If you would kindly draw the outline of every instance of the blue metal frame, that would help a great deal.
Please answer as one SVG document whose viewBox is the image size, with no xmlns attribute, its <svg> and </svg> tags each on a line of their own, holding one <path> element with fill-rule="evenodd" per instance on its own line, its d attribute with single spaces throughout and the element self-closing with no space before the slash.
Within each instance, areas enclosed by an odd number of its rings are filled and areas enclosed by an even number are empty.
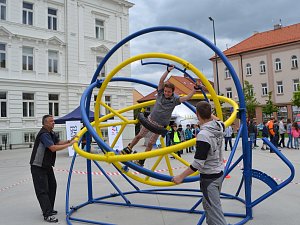
<svg viewBox="0 0 300 225">
<path fill-rule="evenodd" d="M 245 214 L 225 212 L 225 216 L 236 217 L 242 218 L 242 220 L 235 224 L 244 224 L 252 218 L 252 208 L 261 202 L 284 187 L 292 181 L 294 177 L 295 171 L 293 166 L 287 158 L 271 143 L 266 139 L 262 139 L 278 156 L 288 167 L 292 173 L 286 180 L 279 184 L 268 175 L 258 170 L 252 169 L 252 155 L 251 142 L 248 141 L 248 135 L 246 119 L 246 106 L 241 84 L 231 64 L 224 54 L 211 42 L 207 39 L 193 32 L 181 28 L 166 26 L 159 26 L 141 30 L 130 35 L 122 40 L 110 50 L 101 62 L 94 74 L 90 85 L 84 92 L 80 102 L 83 121 L 89 132 L 103 151 L 114 151 L 97 134 L 89 122 L 88 113 L 93 89 L 101 86 L 103 80 L 97 80 L 98 74 L 110 58 L 118 49 L 131 40 L 137 37 L 148 33 L 162 31 L 170 31 L 185 34 L 198 40 L 205 44 L 216 53 L 216 54 L 223 62 L 228 69 L 236 86 L 240 107 L 239 112 L 240 118 L 240 128 L 237 137 L 225 168 L 225 175 L 228 175 L 242 160 L 243 164 L 243 175 L 239 186 L 235 195 L 225 193 L 221 193 L 221 198 L 236 200 L 244 204 L 246 209 Z M 133 187 L 134 191 L 123 192 L 107 174 L 98 162 L 94 162 L 96 166 L 104 175 L 108 181 L 117 192 L 109 195 L 96 198 L 93 197 L 91 165 L 91 160 L 87 160 L 87 175 L 88 201 L 74 207 L 70 207 L 70 194 L 72 173 L 75 161 L 77 155 L 75 154 L 71 164 L 68 179 L 66 194 L 66 220 L 68 224 L 72 224 L 71 221 L 76 221 L 94 224 L 99 224 L 112 225 L 108 223 L 76 218 L 71 215 L 81 208 L 94 203 L 103 204 L 116 205 L 173 211 L 184 213 L 196 213 L 202 215 L 197 224 L 202 224 L 205 218 L 205 212 L 201 210 L 196 209 L 202 201 L 202 195 L 196 194 L 182 194 L 177 192 L 194 192 L 199 193 L 199 189 L 161 188 L 157 189 L 141 190 L 134 184 L 122 173 L 123 178 Z M 133 194 L 157 194 L 183 197 L 191 197 L 198 198 L 195 204 L 186 209 L 138 204 L 131 203 L 127 196 Z M 268 185 L 272 189 L 252 202 L 252 178 L 257 178 Z M 160 180 L 171 181 L 171 177 L 166 175 L 156 173 L 141 167 L 131 162 L 124 162 L 124 165 L 143 174 Z M 120 81 L 137 83 L 156 88 L 157 86 L 148 82 L 132 78 L 117 77 L 110 81 Z M 242 155 L 233 163 L 233 159 L 240 138 L 242 138 Z M 124 202 L 113 202 L 106 200 L 120 195 Z M 199 180 L 199 176 L 185 178 L 184 182 L 194 182 Z M 87 151 L 90 152 L 90 138 L 87 134 Z M 242 186 L 244 186 L 244 200 L 239 196 Z M 195 107 L 188 103 L 184 104 L 195 113 Z M 151 62 L 147 64 L 165 64 L 157 62 Z M 187 71 L 176 68 L 186 74 Z"/>
</svg>

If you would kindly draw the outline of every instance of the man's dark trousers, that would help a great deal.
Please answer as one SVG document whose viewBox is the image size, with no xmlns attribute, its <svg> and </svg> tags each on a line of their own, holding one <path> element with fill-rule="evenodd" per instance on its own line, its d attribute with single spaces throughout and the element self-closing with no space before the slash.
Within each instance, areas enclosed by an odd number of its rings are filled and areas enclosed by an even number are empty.
<svg viewBox="0 0 300 225">
<path fill-rule="evenodd" d="M 34 185 L 35 191 L 37 197 L 41 208 L 45 217 L 50 216 L 53 210 L 55 200 L 57 185 L 54 173 L 52 167 L 48 169 L 32 165 L 31 167 L 31 171 Z"/>
</svg>

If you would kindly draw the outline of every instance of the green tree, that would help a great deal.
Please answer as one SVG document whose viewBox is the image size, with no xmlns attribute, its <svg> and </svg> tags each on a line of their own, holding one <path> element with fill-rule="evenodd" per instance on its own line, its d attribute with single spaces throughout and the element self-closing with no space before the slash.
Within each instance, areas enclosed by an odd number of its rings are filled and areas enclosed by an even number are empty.
<svg viewBox="0 0 300 225">
<path fill-rule="evenodd" d="M 274 112 L 278 112 L 278 107 L 273 104 L 272 97 L 272 92 L 269 92 L 268 95 L 268 100 L 266 100 L 266 105 L 262 107 L 262 112 L 266 114 L 266 115 L 270 115 L 271 116 Z"/>
<path fill-rule="evenodd" d="M 246 106 L 248 118 L 252 118 L 256 117 L 256 112 L 255 110 L 256 108 L 259 104 L 260 103 L 256 100 L 254 91 L 253 90 L 253 85 L 251 84 L 247 81 L 245 81 L 244 84 L 245 84 L 243 90 L 244 93 Z"/>
<path fill-rule="evenodd" d="M 292 101 L 292 105 L 299 107 L 300 107 L 300 91 L 298 87 L 298 91 L 293 92 L 293 97 L 291 101 Z"/>
</svg>

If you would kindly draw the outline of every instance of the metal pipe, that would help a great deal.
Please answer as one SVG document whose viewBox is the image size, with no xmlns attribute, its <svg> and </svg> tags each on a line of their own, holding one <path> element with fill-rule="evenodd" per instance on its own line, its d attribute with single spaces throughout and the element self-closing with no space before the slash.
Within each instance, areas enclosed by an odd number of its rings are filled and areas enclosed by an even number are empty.
<svg viewBox="0 0 300 225">
<path fill-rule="evenodd" d="M 217 55 L 215 51 L 215 65 L 216 71 L 217 87 L 217 93 L 219 96 L 220 92 L 219 83 L 218 68 Z M 209 17 L 209 20 L 212 21 L 213 29 L 213 35 L 214 41 L 214 45 L 217 46 L 216 43 L 215 27 L 214 19 L 211 17 Z"/>
</svg>

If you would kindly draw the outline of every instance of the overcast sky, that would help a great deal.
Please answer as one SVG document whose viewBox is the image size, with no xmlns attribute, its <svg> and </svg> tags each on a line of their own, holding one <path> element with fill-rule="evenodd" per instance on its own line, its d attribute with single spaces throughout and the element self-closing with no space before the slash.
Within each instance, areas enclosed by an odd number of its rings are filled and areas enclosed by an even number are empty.
<svg viewBox="0 0 300 225">
<path fill-rule="evenodd" d="M 156 26 L 174 26 L 190 30 L 208 39 L 213 42 L 213 31 L 212 22 L 207 17 L 212 17 L 215 22 L 216 41 L 219 48 L 223 51 L 229 48 L 252 35 L 256 31 L 261 32 L 273 29 L 274 24 L 280 23 L 284 26 L 300 23 L 300 0 L 188 0 L 184 1 L 176 0 L 128 0 L 135 4 L 129 11 L 129 18 L 130 34 L 145 28 Z M 188 61 L 193 64 L 206 75 L 208 79 L 213 80 L 213 76 L 212 71 L 213 65 L 209 59 L 214 53 L 205 45 L 199 41 L 188 36 L 172 32 L 155 32 L 136 38 L 130 42 L 131 50 L 131 56 L 148 52 L 162 52 L 175 55 Z M 143 79 L 157 84 L 160 77 L 165 68 L 159 65 L 141 66 L 139 62 L 132 64 L 132 77 Z M 146 94 L 140 86 L 136 87 L 142 94 Z"/>
</svg>

